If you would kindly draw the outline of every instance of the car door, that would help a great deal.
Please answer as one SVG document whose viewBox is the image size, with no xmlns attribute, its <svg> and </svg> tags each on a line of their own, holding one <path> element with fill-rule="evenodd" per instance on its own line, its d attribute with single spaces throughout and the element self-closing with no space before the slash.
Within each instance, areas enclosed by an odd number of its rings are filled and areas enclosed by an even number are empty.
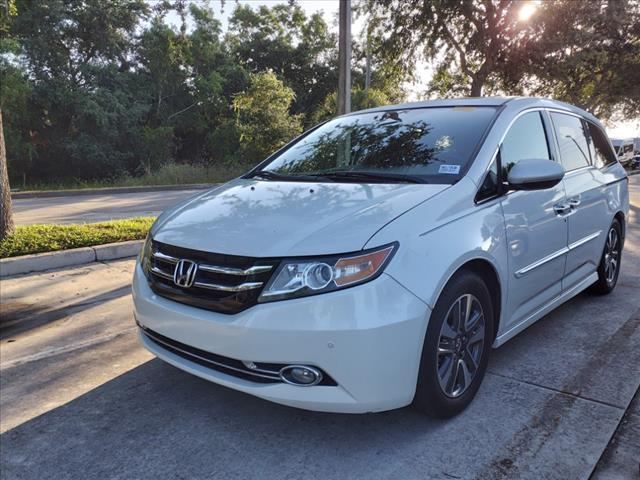
<svg viewBox="0 0 640 480">
<path fill-rule="evenodd" d="M 501 201 L 506 228 L 508 259 L 510 273 L 507 303 L 507 328 L 525 321 L 542 307 L 561 294 L 567 247 L 567 229 L 566 216 L 568 212 L 564 187 L 561 182 L 552 188 L 532 191 L 510 191 Z M 515 163 L 523 159 L 544 158 L 554 160 L 549 125 L 544 120 L 543 111 L 528 111 L 516 119 L 505 136 L 499 151 L 499 157 L 503 180 Z"/>
<path fill-rule="evenodd" d="M 611 220 L 608 210 L 605 188 L 607 182 L 602 173 L 594 164 L 596 152 L 587 122 L 576 115 L 551 111 L 550 115 L 558 147 L 560 159 L 566 171 L 564 181 L 567 198 L 571 211 L 567 217 L 568 229 L 568 251 L 562 290 L 570 290 L 578 286 L 596 271 L 602 252 L 605 236 Z"/>
</svg>

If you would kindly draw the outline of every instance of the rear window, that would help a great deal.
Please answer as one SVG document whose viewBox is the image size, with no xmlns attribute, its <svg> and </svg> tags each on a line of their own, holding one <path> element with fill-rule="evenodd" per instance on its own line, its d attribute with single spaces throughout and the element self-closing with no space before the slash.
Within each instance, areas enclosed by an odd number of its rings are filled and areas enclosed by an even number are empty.
<svg viewBox="0 0 640 480">
<path fill-rule="evenodd" d="M 430 183 L 451 183 L 460 177 L 469 163 L 496 113 L 496 109 L 492 107 L 440 107 L 419 109 L 391 110 L 359 114 L 338 118 L 328 122 L 304 137 L 280 154 L 261 170 L 284 175 L 320 175 L 333 172 L 369 172 L 377 175 L 394 174 L 410 175 Z"/>
<path fill-rule="evenodd" d="M 587 122 L 589 130 L 589 145 L 592 159 L 594 164 L 597 168 L 601 168 L 612 163 L 616 163 L 616 156 L 610 147 L 609 142 L 604 132 L 594 124 Z"/>
</svg>

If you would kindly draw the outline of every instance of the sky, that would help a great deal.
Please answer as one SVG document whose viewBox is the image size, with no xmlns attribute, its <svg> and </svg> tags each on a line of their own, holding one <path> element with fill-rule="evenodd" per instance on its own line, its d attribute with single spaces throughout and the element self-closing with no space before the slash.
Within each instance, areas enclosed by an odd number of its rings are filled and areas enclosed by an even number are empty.
<svg viewBox="0 0 640 480">
<path fill-rule="evenodd" d="M 338 20 L 339 0 L 296 0 L 308 16 L 322 10 L 324 19 L 333 30 L 338 31 Z M 606 125 L 608 134 L 613 138 L 619 138 L 640 137 L 640 119 L 618 122 L 613 121 Z M 417 100 L 421 92 L 425 91 L 431 75 L 431 70 L 427 65 L 423 64 L 417 76 L 418 80 L 416 84 L 406 84 L 405 87 L 409 95 L 409 100 Z M 221 11 L 221 4 L 219 0 L 212 0 L 208 3 L 213 9 L 217 18 L 221 21 L 223 30 L 227 29 L 229 17 L 236 5 L 236 0 L 226 0 L 224 10 Z M 240 0 L 238 3 L 256 8 L 263 5 L 270 6 L 287 2 L 281 0 Z M 358 38 L 364 27 L 364 18 L 357 18 L 353 16 L 352 36 Z M 177 26 L 180 21 L 173 11 L 167 20 Z M 527 10 L 526 15 L 530 16 L 533 12 Z"/>
</svg>

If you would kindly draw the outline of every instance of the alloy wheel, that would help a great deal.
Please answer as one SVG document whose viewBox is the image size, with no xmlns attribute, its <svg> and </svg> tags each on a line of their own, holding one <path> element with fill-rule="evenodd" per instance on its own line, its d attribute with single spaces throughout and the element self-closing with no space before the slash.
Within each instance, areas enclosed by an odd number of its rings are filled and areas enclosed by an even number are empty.
<svg viewBox="0 0 640 480">
<path fill-rule="evenodd" d="M 619 236 L 617 231 L 615 228 L 611 228 L 608 233 L 607 240 L 605 245 L 604 266 L 606 280 L 610 285 L 615 280 L 619 262 Z"/>
<path fill-rule="evenodd" d="M 453 398 L 458 397 L 466 391 L 472 382 L 478 370 L 484 347 L 485 327 L 485 320 L 482 306 L 476 297 L 471 294 L 466 294 L 459 297 L 451 306 L 446 315 L 441 328 L 438 345 L 437 361 L 438 377 L 441 389 L 448 396 Z"/>
</svg>

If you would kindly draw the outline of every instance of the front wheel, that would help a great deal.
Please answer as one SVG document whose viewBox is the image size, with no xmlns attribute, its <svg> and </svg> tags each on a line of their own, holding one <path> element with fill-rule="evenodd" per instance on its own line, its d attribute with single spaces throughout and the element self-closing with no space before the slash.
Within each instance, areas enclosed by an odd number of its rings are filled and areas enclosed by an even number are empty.
<svg viewBox="0 0 640 480">
<path fill-rule="evenodd" d="M 432 312 L 424 343 L 414 403 L 415 407 L 431 416 L 438 418 L 449 418 L 459 413 L 466 408 L 473 399 L 484 377 L 492 341 L 494 315 L 490 294 L 483 280 L 475 273 L 464 271 L 455 275 L 445 287 Z"/>
<path fill-rule="evenodd" d="M 618 219 L 614 219 L 608 231 L 604 249 L 598 269 L 598 279 L 593 285 L 591 289 L 593 292 L 601 294 L 608 294 L 615 288 L 619 274 L 621 264 L 622 244 L 622 231 L 620 223 Z"/>
</svg>

